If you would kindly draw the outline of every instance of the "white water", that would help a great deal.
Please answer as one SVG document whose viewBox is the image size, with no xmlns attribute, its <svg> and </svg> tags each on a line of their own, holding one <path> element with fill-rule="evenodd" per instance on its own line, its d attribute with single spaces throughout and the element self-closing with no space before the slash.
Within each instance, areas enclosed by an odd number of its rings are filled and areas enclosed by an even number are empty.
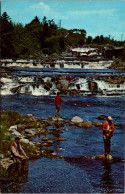
<svg viewBox="0 0 125 194">
<path fill-rule="evenodd" d="M 1 95 L 7 95 L 15 93 L 27 94 L 39 96 L 40 95 L 54 95 L 58 90 L 56 86 L 56 82 L 52 82 L 52 88 L 51 86 L 48 90 L 44 88 L 44 83 L 45 85 L 48 81 L 51 82 L 51 77 L 47 77 L 49 76 L 40 79 L 40 83 L 39 81 L 37 77 L 37 76 L 26 77 L 20 76 L 10 76 L 6 78 L 4 77 L 1 78 L 2 85 L 1 90 Z M 85 95 L 89 94 L 94 91 L 90 89 L 89 88 L 89 83 L 93 82 L 97 83 L 97 90 L 98 88 L 97 94 L 98 96 L 98 91 L 101 91 L 101 94 L 107 95 L 111 94 L 115 95 L 119 94 L 124 95 L 125 91 L 125 83 L 119 84 L 113 84 L 106 82 L 102 80 L 98 80 L 92 79 L 91 82 L 89 78 L 85 78 L 75 77 L 74 79 L 70 81 L 70 82 L 68 90 L 76 90 L 80 92 L 83 92 L 81 95 Z M 85 92 L 86 92 L 88 93 L 84 93 Z"/>
</svg>

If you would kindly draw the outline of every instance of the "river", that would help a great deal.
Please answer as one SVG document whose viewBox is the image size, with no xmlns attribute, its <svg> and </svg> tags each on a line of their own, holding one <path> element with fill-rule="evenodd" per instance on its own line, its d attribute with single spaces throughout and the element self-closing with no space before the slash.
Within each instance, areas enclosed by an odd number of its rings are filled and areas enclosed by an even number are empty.
<svg viewBox="0 0 125 194">
<path fill-rule="evenodd" d="M 122 160 L 114 161 L 103 161 L 91 159 L 85 159 L 81 156 L 89 156 L 100 155 L 104 153 L 104 148 L 101 129 L 95 126 L 89 129 L 86 129 L 74 126 L 68 126 L 62 130 L 66 131 L 60 136 L 68 140 L 64 142 L 58 142 L 53 145 L 53 149 L 61 155 L 68 157 L 67 159 L 49 159 L 43 157 L 39 159 L 29 161 L 29 167 L 27 179 L 20 182 L 16 181 L 5 189 L 6 192 L 31 193 L 124 193 L 124 163 Z M 65 101 L 61 104 L 60 115 L 66 119 L 71 119 L 75 116 L 79 116 L 84 120 L 95 122 L 99 122 L 98 116 L 103 115 L 112 116 L 115 127 L 115 131 L 111 141 L 111 154 L 115 157 L 122 159 L 124 159 L 124 110 L 125 98 L 122 96 L 92 96 L 83 96 L 85 95 L 77 96 L 62 95 L 62 99 Z M 55 113 L 55 108 L 54 101 L 55 95 L 40 95 L 36 96 L 29 94 L 13 94 L 9 95 L 1 95 L 1 109 L 4 110 L 11 109 L 22 114 L 34 114 L 35 117 L 52 117 Z M 20 72 L 21 73 L 29 76 L 35 72 L 27 71 Z M 116 73 L 118 74 L 122 72 L 108 70 L 110 71 L 105 72 L 109 74 Z M 79 77 L 81 75 L 78 71 L 74 73 Z M 53 72 L 43 72 L 47 75 Z M 95 71 L 91 69 L 91 73 L 95 74 Z M 67 70 L 65 73 L 70 74 L 71 72 Z M 55 74 L 62 73 L 58 70 Z M 96 73 L 105 74 L 102 71 Z M 15 75 L 20 73 L 16 70 Z M 34 140 L 39 141 L 37 137 Z M 40 71 L 38 71 L 39 75 Z"/>
</svg>

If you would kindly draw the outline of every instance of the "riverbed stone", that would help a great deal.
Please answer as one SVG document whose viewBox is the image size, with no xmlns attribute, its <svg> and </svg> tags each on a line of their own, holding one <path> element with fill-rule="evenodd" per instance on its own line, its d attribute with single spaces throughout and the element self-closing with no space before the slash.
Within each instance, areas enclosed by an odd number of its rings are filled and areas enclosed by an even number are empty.
<svg viewBox="0 0 125 194">
<path fill-rule="evenodd" d="M 19 125 L 14 125 L 10 127 L 9 130 L 9 131 L 13 131 L 17 130 L 18 126 Z"/>
<path fill-rule="evenodd" d="M 23 134 L 22 136 L 20 132 L 19 134 L 19 132 L 15 130 L 15 131 L 12 132 L 12 135 L 22 138 L 23 138 Z"/>
<path fill-rule="evenodd" d="M 68 89 L 69 83 L 69 81 L 65 80 L 59 80 L 57 85 L 57 89 L 61 90 L 65 90 Z"/>
<path fill-rule="evenodd" d="M 104 115 L 100 115 L 99 117 L 98 115 L 98 119 L 102 120 L 106 120 L 107 118 L 108 117 Z"/>
<path fill-rule="evenodd" d="M 5 170 L 9 169 L 9 168 L 13 163 L 14 165 L 14 161 L 12 159 L 8 158 L 3 158 L 2 160 L 1 158 L 0 167 L 1 169 L 7 171 Z"/>
<path fill-rule="evenodd" d="M 77 116 L 73 117 L 71 121 L 75 123 L 82 123 L 83 121 L 83 119 Z"/>
<path fill-rule="evenodd" d="M 28 129 L 25 129 L 25 133 L 28 134 L 32 135 L 33 136 L 37 134 L 37 133 L 36 129 L 32 128 Z"/>
</svg>

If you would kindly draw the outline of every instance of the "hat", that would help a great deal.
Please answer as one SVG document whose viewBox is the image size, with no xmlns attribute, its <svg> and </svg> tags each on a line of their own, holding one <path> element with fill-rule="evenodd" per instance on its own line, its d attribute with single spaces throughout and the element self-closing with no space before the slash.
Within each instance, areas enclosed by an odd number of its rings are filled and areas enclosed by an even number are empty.
<svg viewBox="0 0 125 194">
<path fill-rule="evenodd" d="M 110 116 L 108 116 L 108 120 L 112 120 L 112 117 Z"/>
</svg>

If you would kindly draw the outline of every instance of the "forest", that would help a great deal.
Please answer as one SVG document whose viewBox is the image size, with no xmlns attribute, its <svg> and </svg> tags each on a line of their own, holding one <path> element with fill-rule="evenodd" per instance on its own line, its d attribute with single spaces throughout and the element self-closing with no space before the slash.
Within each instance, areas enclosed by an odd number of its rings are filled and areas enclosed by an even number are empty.
<svg viewBox="0 0 125 194">
<path fill-rule="evenodd" d="M 95 46 L 100 45 L 105 46 L 103 45 L 116 46 L 121 46 L 125 48 L 125 41 L 117 41 L 112 38 L 108 37 L 104 37 L 103 35 L 97 36 L 94 38 L 91 36 L 87 36 L 87 33 L 85 29 L 72 29 L 68 30 L 56 24 L 54 20 L 49 20 L 44 16 L 41 22 L 37 15 L 31 22 L 25 25 L 21 23 L 14 23 L 6 12 L 5 12 L 1 15 L 0 19 L 1 23 L 1 58 L 27 58 L 47 56 L 55 55 L 59 55 L 63 52 L 65 52 L 68 48 L 73 47 L 81 47 L 85 45 L 91 45 L 89 46 L 97 45 Z"/>
</svg>

